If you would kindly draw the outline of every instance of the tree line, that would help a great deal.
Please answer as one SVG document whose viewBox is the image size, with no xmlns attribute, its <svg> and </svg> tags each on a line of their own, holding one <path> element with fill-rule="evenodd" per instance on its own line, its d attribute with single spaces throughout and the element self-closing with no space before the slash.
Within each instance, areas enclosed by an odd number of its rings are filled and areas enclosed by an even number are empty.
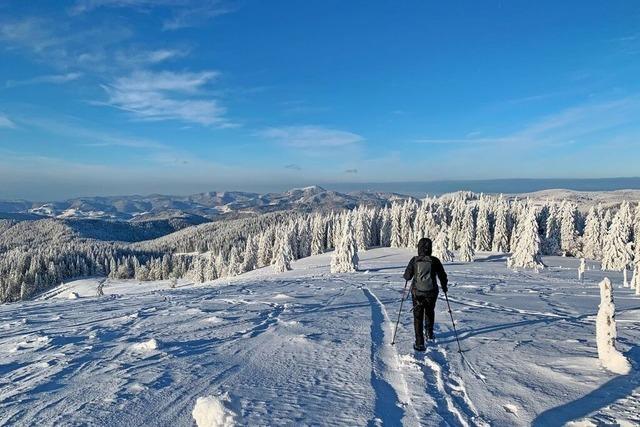
<svg viewBox="0 0 640 427">
<path fill-rule="evenodd" d="M 65 231 L 56 220 L 31 221 L 37 225 L 19 228 L 21 223 L 0 222 L 0 303 L 27 299 L 64 281 L 84 276 L 105 276 L 118 279 L 159 280 L 185 278 L 198 283 L 233 276 L 258 268 L 272 266 L 277 271 L 287 271 L 295 259 L 333 251 L 332 272 L 352 271 L 357 268 L 358 252 L 374 247 L 415 247 L 421 237 L 434 239 L 434 254 L 446 263 L 456 258 L 462 262 L 472 262 L 477 251 L 511 253 L 508 263 L 511 268 L 544 268 L 541 255 L 559 255 L 589 258 L 602 261 L 603 269 L 626 271 L 640 261 L 640 206 L 633 207 L 626 201 L 614 207 L 592 206 L 585 215 L 574 202 L 566 201 L 537 204 L 527 200 L 460 192 L 450 195 L 392 203 L 384 207 L 357 207 L 351 210 L 304 213 L 290 211 L 265 214 L 255 217 L 204 224 L 187 228 L 160 238 L 138 243 L 108 242 L 83 238 Z"/>
</svg>

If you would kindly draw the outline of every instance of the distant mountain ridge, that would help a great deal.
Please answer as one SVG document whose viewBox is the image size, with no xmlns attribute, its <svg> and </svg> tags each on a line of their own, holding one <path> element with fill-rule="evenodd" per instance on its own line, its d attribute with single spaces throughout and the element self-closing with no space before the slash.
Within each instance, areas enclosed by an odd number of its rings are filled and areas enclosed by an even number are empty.
<svg viewBox="0 0 640 427">
<path fill-rule="evenodd" d="M 234 191 L 215 191 L 183 196 L 175 196 L 155 194 L 149 195 L 79 197 L 63 201 L 33 202 L 23 200 L 9 201 L 0 201 L 0 218 L 13 219 L 35 219 L 44 217 L 65 219 L 104 219 L 122 221 L 154 221 L 181 218 L 190 223 L 195 224 L 227 217 L 236 217 L 285 210 L 311 211 L 350 208 L 360 205 L 381 206 L 392 201 L 410 198 L 409 196 L 386 192 L 362 191 L 347 193 L 342 193 L 317 186 L 295 188 L 282 193 L 258 193 Z"/>
</svg>

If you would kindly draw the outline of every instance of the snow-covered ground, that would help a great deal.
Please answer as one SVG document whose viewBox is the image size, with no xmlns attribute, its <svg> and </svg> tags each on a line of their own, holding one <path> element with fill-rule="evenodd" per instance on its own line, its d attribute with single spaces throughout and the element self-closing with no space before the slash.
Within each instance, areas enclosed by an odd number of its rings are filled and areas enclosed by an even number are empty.
<svg viewBox="0 0 640 427">
<path fill-rule="evenodd" d="M 553 257 L 543 259 L 551 267 L 539 273 L 508 271 L 503 255 L 479 253 L 474 264 L 446 264 L 451 280 L 450 299 L 464 352 L 459 355 L 444 300 L 438 302 L 436 331 L 439 341 L 423 354 L 414 354 L 411 314 L 407 308 L 402 315 L 396 346 L 389 345 L 404 282 L 399 278 L 412 251 L 384 248 L 361 253 L 361 272 L 339 275 L 329 274 L 329 254 L 296 261 L 291 272 L 275 275 L 269 268 L 199 286 L 179 281 L 177 289 L 168 289 L 168 282 L 103 281 L 105 297 L 95 296 L 100 279 L 81 280 L 63 285 L 32 302 L 0 305 L 0 425 L 98 425 L 131 426 L 148 425 L 193 426 L 195 420 L 217 419 L 247 425 L 561 425 L 576 420 L 582 425 L 638 425 L 640 421 L 640 298 L 621 286 L 621 274 L 605 273 L 613 280 L 618 326 L 618 346 L 633 363 L 632 374 L 618 377 L 600 368 L 595 341 L 595 318 L 600 300 L 597 284 L 606 274 L 598 270 L 587 270 L 584 285 L 577 280 L 578 260 Z"/>
</svg>

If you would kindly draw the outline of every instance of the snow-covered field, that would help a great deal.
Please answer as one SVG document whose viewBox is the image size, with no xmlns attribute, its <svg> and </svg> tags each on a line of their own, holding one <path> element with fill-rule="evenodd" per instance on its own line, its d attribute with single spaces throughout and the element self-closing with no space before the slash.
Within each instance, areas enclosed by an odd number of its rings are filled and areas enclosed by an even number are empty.
<svg viewBox="0 0 640 427">
<path fill-rule="evenodd" d="M 244 425 L 561 425 L 577 419 L 580 425 L 638 425 L 640 421 L 640 298 L 622 286 L 620 273 L 605 273 L 614 281 L 618 328 L 618 346 L 634 364 L 631 375 L 616 376 L 600 368 L 595 341 L 595 319 L 599 302 L 598 282 L 606 275 L 598 269 L 587 271 L 584 285 L 577 280 L 578 259 L 543 258 L 550 267 L 540 273 L 507 271 L 504 255 L 479 253 L 474 264 L 446 264 L 451 280 L 450 299 L 464 352 L 459 355 L 444 300 L 437 303 L 437 342 L 423 354 L 415 354 L 411 348 L 413 337 L 411 314 L 407 308 L 402 315 L 396 346 L 389 345 L 404 281 L 399 277 L 412 253 L 408 250 L 383 248 L 362 253 L 359 273 L 331 275 L 328 254 L 296 261 L 292 271 L 276 275 L 266 268 L 234 278 L 197 286 L 181 281 L 174 290 L 165 282 L 104 281 L 104 297 L 95 296 L 100 279 L 79 280 L 54 289 L 35 301 L 0 305 L 0 425 L 35 425 L 192 426 L 198 420 L 218 418 Z"/>
</svg>

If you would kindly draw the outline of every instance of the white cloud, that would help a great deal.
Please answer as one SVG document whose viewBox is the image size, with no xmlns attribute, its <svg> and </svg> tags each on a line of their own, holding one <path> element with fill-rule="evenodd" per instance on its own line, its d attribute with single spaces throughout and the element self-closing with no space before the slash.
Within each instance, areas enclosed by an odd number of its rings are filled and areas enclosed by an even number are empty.
<svg viewBox="0 0 640 427">
<path fill-rule="evenodd" d="M 364 141 L 363 137 L 357 134 L 351 132 L 317 126 L 293 126 L 268 128 L 259 133 L 260 136 L 273 140 L 281 144 L 295 148 L 314 149 L 346 146 L 358 143 Z"/>
<path fill-rule="evenodd" d="M 82 75 L 82 73 L 74 72 L 62 74 L 45 75 L 39 76 L 28 79 L 22 80 L 10 80 L 6 82 L 6 87 L 14 87 L 38 84 L 61 84 L 65 83 L 79 79 Z"/>
<path fill-rule="evenodd" d="M 226 109 L 215 100 L 201 97 L 201 90 L 220 74 L 214 71 L 206 71 L 197 73 L 185 72 L 180 73 L 168 72 L 136 71 L 129 76 L 119 78 L 111 85 L 104 87 L 109 97 L 107 104 L 132 114 L 141 120 L 177 120 L 185 122 L 222 127 L 226 127 L 234 125 L 225 118 Z"/>
<path fill-rule="evenodd" d="M 72 15 L 87 13 L 99 8 L 122 8 L 137 9 L 142 11 L 146 11 L 155 8 L 164 8 L 169 10 L 169 17 L 164 20 L 163 25 L 163 29 L 168 30 L 176 30 L 199 25 L 215 17 L 232 12 L 233 8 L 227 5 L 222 0 L 78 0 L 73 7 L 69 10 Z"/>
<path fill-rule="evenodd" d="M 13 121 L 12 121 L 6 116 L 2 114 L 0 114 L 0 128 L 10 128 L 12 129 L 16 127 Z"/>
</svg>

